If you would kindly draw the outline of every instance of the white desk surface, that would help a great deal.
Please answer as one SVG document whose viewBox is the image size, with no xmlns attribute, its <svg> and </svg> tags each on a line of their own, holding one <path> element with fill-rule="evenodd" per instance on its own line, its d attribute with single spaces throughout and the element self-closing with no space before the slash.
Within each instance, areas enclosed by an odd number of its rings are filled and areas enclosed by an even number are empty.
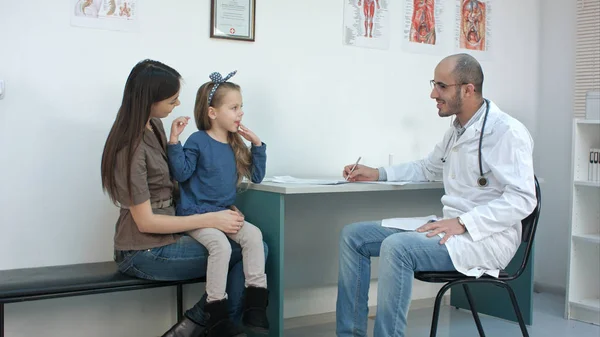
<svg viewBox="0 0 600 337">
<path fill-rule="evenodd" d="M 429 182 L 413 182 L 402 185 L 376 184 L 374 183 L 349 183 L 334 185 L 313 185 L 276 183 L 268 181 L 259 184 L 249 183 L 242 183 L 242 188 L 246 188 L 246 184 L 248 184 L 248 189 L 269 192 L 284 194 L 305 194 L 328 193 L 364 192 L 387 191 L 418 190 L 431 189 L 443 189 L 443 184 L 441 181 Z"/>
</svg>

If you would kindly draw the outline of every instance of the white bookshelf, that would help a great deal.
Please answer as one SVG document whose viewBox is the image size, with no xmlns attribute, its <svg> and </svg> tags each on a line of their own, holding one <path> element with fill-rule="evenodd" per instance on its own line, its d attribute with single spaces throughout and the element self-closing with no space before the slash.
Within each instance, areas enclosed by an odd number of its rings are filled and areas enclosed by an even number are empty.
<svg viewBox="0 0 600 337">
<path fill-rule="evenodd" d="M 600 120 L 591 120 L 575 119 L 573 125 L 572 178 L 571 218 L 569 244 L 569 267 L 567 285 L 566 308 L 565 314 L 567 318 L 600 325 L 600 182 L 588 181 L 589 155 L 590 148 L 600 148 Z"/>
</svg>

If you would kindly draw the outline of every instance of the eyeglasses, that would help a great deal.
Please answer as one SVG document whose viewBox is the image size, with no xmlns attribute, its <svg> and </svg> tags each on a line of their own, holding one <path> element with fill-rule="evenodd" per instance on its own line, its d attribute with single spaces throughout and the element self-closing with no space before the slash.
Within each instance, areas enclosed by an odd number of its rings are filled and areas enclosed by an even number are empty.
<svg viewBox="0 0 600 337">
<path fill-rule="evenodd" d="M 439 91 L 439 90 L 443 90 L 449 87 L 453 86 L 466 85 L 470 83 L 460 83 L 450 84 L 446 84 L 442 82 L 437 82 L 434 80 L 430 80 L 430 84 L 432 88 L 434 88 Z"/>
</svg>

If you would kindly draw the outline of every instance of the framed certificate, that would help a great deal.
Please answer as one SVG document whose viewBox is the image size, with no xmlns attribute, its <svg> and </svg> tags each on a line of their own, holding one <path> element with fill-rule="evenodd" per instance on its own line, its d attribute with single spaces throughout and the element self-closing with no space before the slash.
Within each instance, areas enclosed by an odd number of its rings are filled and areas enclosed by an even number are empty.
<svg viewBox="0 0 600 337">
<path fill-rule="evenodd" d="M 255 41 L 255 12 L 256 0 L 211 0 L 211 23 L 210 38 L 216 38 L 231 39 L 236 40 L 251 41 Z"/>
</svg>

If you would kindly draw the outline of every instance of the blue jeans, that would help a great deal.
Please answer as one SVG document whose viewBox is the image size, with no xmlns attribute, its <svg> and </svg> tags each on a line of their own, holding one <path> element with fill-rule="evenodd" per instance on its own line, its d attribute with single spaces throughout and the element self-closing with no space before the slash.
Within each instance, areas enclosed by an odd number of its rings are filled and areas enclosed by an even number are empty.
<svg viewBox="0 0 600 337">
<path fill-rule="evenodd" d="M 368 303 L 368 293 L 370 281 L 370 258 L 380 256 L 379 267 L 377 309 L 375 321 L 374 337 L 404 337 L 407 323 L 407 317 L 411 296 L 414 271 L 455 271 L 446 246 L 439 244 L 440 237 L 427 238 L 426 234 L 383 227 L 380 221 L 349 224 L 343 229 L 340 237 L 338 293 L 336 313 L 337 337 L 367 337 Z"/>
<path fill-rule="evenodd" d="M 147 250 L 136 250 L 124 252 L 124 258 L 119 264 L 119 270 L 125 274 L 144 279 L 167 281 L 182 280 L 205 277 L 207 268 L 208 252 L 205 247 L 189 236 L 182 236 L 176 243 Z M 236 243 L 230 240 L 232 248 L 232 253 L 229 265 L 229 270 L 226 289 L 228 296 L 229 311 L 230 317 L 234 322 L 240 322 L 243 306 L 242 299 L 245 288 L 245 281 L 243 269 L 241 247 Z M 203 308 L 206 302 L 206 294 L 204 294 L 200 301 L 184 313 L 188 318 L 201 325 L 205 325 L 207 318 Z M 264 242 L 265 259 L 268 253 L 268 246 Z"/>
</svg>

